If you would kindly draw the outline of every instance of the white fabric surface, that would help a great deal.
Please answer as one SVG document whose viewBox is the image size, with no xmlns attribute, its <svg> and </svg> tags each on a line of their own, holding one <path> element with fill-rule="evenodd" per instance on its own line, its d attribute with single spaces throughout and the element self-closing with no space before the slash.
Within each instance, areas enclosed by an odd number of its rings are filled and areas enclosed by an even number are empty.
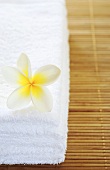
<svg viewBox="0 0 110 170">
<path fill-rule="evenodd" d="M 17 110 L 13 111 L 7 108 L 6 103 L 7 98 L 14 88 L 5 81 L 0 71 L 0 164 L 42 164 L 47 163 L 52 164 L 56 164 L 64 161 L 66 148 L 67 136 L 67 123 L 68 113 L 69 91 L 69 59 L 68 36 L 67 22 L 66 13 L 65 0 L 18 0 L 0 0 L 0 67 L 8 65 L 15 66 L 19 56 L 22 52 L 26 53 L 29 57 L 31 62 L 33 72 L 41 66 L 48 64 L 53 64 L 57 66 L 61 69 L 61 75 L 57 82 L 56 82 L 50 86 L 48 86 L 53 96 L 53 100 L 54 104 L 52 111 L 48 113 L 40 113 L 34 109 L 31 105 L 21 110 Z"/>
</svg>

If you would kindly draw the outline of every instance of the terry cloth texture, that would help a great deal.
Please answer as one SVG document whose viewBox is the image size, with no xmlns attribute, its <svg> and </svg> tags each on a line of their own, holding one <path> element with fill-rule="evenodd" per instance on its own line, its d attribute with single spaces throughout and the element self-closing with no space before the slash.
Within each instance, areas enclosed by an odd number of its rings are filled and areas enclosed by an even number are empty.
<svg viewBox="0 0 110 170">
<path fill-rule="evenodd" d="M 31 105 L 22 109 L 18 110 L 11 110 L 7 108 L 6 103 L 7 98 L 9 95 L 15 88 L 8 84 L 4 79 L 0 71 L 0 164 L 46 164 L 44 163 L 53 164 L 57 164 L 63 162 L 65 158 L 65 154 L 67 142 L 67 133 L 68 129 L 67 126 L 68 114 L 69 92 L 69 51 L 68 38 L 67 19 L 67 15 L 65 3 L 65 0 L 0 0 L 0 67 L 9 65 L 10 66 L 16 66 L 17 59 L 22 52 L 26 53 L 29 57 L 31 62 L 33 72 L 43 65 L 52 64 L 58 66 L 61 70 L 61 75 L 57 82 L 48 87 L 53 95 L 53 103 L 54 103 L 52 111 L 47 113 L 40 113 L 34 109 Z"/>
</svg>

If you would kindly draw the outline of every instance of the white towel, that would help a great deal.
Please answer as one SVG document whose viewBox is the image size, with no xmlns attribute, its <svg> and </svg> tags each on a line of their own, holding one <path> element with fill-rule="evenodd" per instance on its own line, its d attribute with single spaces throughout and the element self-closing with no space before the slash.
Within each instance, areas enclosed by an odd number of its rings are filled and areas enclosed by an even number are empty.
<svg viewBox="0 0 110 170">
<path fill-rule="evenodd" d="M 65 0 L 6 0 L 0 0 L 0 67 L 8 65 L 15 66 L 17 60 L 19 56 L 22 52 L 26 53 L 29 57 L 32 65 L 32 70 L 34 71 L 41 66 L 48 64 L 53 64 L 58 66 L 61 70 L 61 75 L 57 82 L 48 87 L 53 95 L 53 103 L 54 103 L 52 111 L 47 113 L 41 113 L 37 111 L 31 106 L 29 106 L 23 109 L 13 111 L 7 108 L 6 103 L 7 98 L 14 88 L 7 84 L 3 77 L 2 72 L 0 72 L 0 164 L 43 164 L 47 163 L 52 164 L 56 164 L 64 161 L 65 157 L 66 146 L 67 140 L 67 123 L 68 113 L 69 91 L 69 59 L 68 36 L 67 22 L 66 13 Z"/>
</svg>

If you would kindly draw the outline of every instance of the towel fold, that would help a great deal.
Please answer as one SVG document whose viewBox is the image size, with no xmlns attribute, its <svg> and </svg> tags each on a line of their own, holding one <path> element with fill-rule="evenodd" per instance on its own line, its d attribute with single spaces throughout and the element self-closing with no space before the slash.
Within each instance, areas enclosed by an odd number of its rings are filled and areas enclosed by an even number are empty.
<svg viewBox="0 0 110 170">
<path fill-rule="evenodd" d="M 68 35 L 66 12 L 65 0 L 31 0 L 23 0 L 19 1 L 15 0 L 6 0 L 4 1 L 0 0 L 0 68 L 6 65 L 15 66 L 17 59 L 21 52 L 25 53 L 29 56 L 32 66 L 32 70 L 34 71 L 41 66 L 48 64 L 53 64 L 57 66 L 61 69 L 61 75 L 57 82 L 49 86 L 49 91 L 50 90 L 53 96 L 53 103 L 54 103 L 52 111 L 47 113 L 41 113 L 35 110 L 35 108 L 31 105 L 19 110 L 11 110 L 7 108 L 6 103 L 7 98 L 14 88 L 7 84 L 4 79 L 1 70 L 0 73 L 0 164 L 43 164 L 47 163 L 52 164 L 56 164 L 64 161 L 65 157 L 66 146 L 67 138 L 67 132 L 68 130 L 67 125 L 68 113 L 69 91 L 69 58 Z"/>
</svg>

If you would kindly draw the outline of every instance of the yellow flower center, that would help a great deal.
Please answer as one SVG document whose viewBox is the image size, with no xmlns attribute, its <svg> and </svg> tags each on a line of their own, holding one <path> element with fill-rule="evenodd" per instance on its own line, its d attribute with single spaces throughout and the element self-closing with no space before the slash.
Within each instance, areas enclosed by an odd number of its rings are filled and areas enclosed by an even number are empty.
<svg viewBox="0 0 110 170">
<path fill-rule="evenodd" d="M 34 81 L 29 81 L 29 85 L 32 86 L 35 84 Z"/>
<path fill-rule="evenodd" d="M 44 84 L 47 80 L 47 79 L 43 74 L 39 73 L 30 78 L 23 76 L 25 75 L 20 74 L 18 81 L 18 83 L 22 86 L 28 85 L 30 87 L 37 86 L 35 85 L 40 85 Z"/>
</svg>

